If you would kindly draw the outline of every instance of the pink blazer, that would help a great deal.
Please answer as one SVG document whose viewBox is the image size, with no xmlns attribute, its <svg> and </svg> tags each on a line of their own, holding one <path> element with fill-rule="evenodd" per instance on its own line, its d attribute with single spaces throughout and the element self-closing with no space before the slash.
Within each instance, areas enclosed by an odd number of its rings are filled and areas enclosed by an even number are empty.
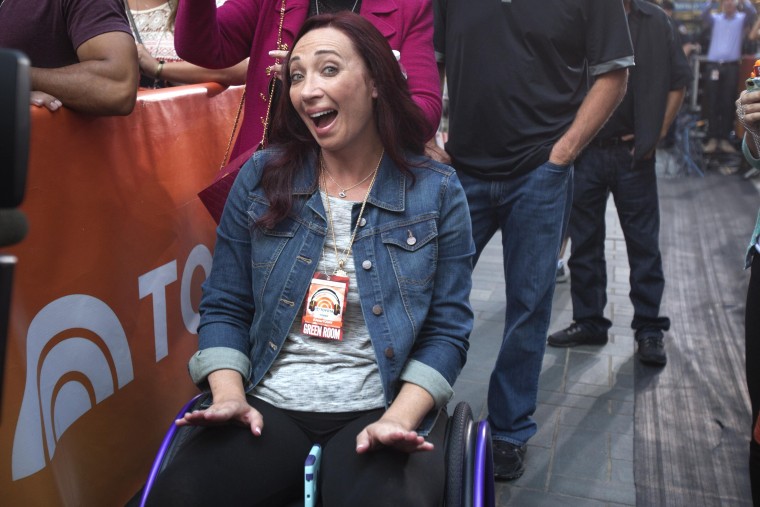
<svg viewBox="0 0 760 507">
<path fill-rule="evenodd" d="M 270 78 L 265 71 L 275 61 L 267 53 L 275 49 L 280 19 L 281 0 L 229 0 L 217 10 L 215 0 L 183 0 L 179 5 L 175 28 L 175 45 L 178 55 L 189 62 L 208 68 L 225 68 L 236 64 L 245 58 L 250 57 L 247 75 L 244 118 L 231 158 L 260 143 L 268 100 L 268 86 Z M 433 137 L 440 121 L 441 105 L 440 83 L 433 48 L 433 19 L 431 0 L 362 0 L 360 14 L 373 23 L 387 39 L 393 49 L 400 51 L 402 63 L 408 74 L 408 83 L 413 98 L 423 111 L 428 121 L 429 137 Z M 309 0 L 286 0 L 286 11 L 283 26 L 282 40 L 289 48 L 308 14 Z"/>
</svg>

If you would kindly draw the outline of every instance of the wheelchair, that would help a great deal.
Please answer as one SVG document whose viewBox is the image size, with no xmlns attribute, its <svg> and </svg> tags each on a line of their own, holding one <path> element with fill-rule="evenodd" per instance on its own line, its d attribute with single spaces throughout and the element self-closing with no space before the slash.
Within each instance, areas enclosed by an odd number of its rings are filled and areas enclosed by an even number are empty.
<svg viewBox="0 0 760 507">
<path fill-rule="evenodd" d="M 446 507 L 495 507 L 495 490 L 494 486 L 492 444 L 490 429 L 487 420 L 475 421 L 469 403 L 462 401 L 457 404 L 447 426 L 445 438 L 446 480 L 444 497 Z M 172 423 L 161 444 L 154 460 L 140 498 L 140 507 L 144 507 L 157 477 L 175 457 L 179 449 L 197 427 L 190 426 L 178 427 Z M 312 507 L 318 504 L 318 495 L 315 491 L 319 470 L 318 447 L 316 445 L 305 459 L 305 488 L 304 499 L 286 507 Z M 210 405 L 211 396 L 207 393 L 197 395 L 182 407 L 175 418 L 180 418 L 187 412 Z"/>
</svg>

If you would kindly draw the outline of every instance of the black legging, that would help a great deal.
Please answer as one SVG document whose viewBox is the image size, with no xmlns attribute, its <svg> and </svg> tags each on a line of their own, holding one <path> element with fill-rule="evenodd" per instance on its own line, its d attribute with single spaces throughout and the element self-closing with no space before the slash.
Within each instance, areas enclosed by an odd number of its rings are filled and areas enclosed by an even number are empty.
<svg viewBox="0 0 760 507">
<path fill-rule="evenodd" d="M 755 254 L 753 258 L 750 281 L 747 296 L 745 315 L 745 345 L 747 386 L 751 402 L 752 418 L 752 424 L 749 431 L 753 432 L 760 410 L 760 310 L 760 259 L 760 254 Z M 754 506 L 760 507 L 760 442 L 755 441 L 751 432 L 749 466 L 753 501 Z"/>
<path fill-rule="evenodd" d="M 724 63 L 712 62 L 707 62 L 706 69 L 705 99 L 707 103 L 708 125 L 708 138 L 727 139 L 734 126 L 735 108 L 734 102 L 736 97 L 739 75 L 739 62 L 728 62 Z M 718 73 L 718 79 L 712 79 L 714 71 Z"/>
<path fill-rule="evenodd" d="M 170 465 L 158 478 L 151 492 L 148 505 L 165 506 L 177 505 L 280 506 L 303 497 L 304 461 L 314 442 L 323 446 L 320 474 L 319 495 L 324 506 L 442 506 L 445 481 L 444 439 L 447 416 L 443 410 L 427 440 L 435 445 L 434 451 L 409 454 L 390 449 L 384 449 L 361 455 L 356 454 L 356 436 L 365 426 L 379 418 L 384 413 L 381 409 L 355 414 L 320 414 L 284 411 L 249 395 L 248 402 L 263 414 L 264 424 L 261 437 L 254 437 L 248 428 L 233 425 L 199 428 L 182 447 Z"/>
</svg>

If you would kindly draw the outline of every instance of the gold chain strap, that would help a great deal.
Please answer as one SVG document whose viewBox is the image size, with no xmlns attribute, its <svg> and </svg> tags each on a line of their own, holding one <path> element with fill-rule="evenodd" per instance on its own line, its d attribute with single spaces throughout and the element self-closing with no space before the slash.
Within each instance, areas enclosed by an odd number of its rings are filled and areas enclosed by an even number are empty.
<svg viewBox="0 0 760 507">
<path fill-rule="evenodd" d="M 220 168 L 220 171 L 227 164 L 232 144 L 236 134 L 244 103 L 245 99 L 245 89 L 242 94 L 241 99 L 239 104 L 234 122 L 233 127 L 226 149 Z"/>
<path fill-rule="evenodd" d="M 237 132 L 245 100 L 246 92 L 244 89 L 235 118 L 232 131 L 225 152 L 220 168 L 221 170 L 227 164 L 233 141 Z M 269 123 L 270 121 L 271 109 L 274 93 L 274 81 L 271 81 L 269 88 L 269 95 L 266 113 L 263 123 L 263 131 L 262 138 L 259 146 L 264 147 L 267 141 Z M 281 50 L 288 50 L 288 45 L 282 43 L 282 33 L 284 22 L 286 6 L 286 0 L 282 0 L 281 4 L 279 25 L 277 39 L 277 47 Z M 280 61 L 277 57 L 274 63 L 279 65 Z"/>
<path fill-rule="evenodd" d="M 263 129 L 262 138 L 260 142 L 261 147 L 265 147 L 267 142 L 269 125 L 271 118 L 271 108 L 274 95 L 275 85 L 275 79 L 280 79 L 276 76 L 274 76 L 269 87 L 269 94 L 266 112 L 263 122 Z M 280 19 L 277 38 L 277 46 L 279 50 L 286 51 L 288 50 L 288 45 L 282 43 L 282 33 L 285 16 L 286 4 L 286 0 L 281 0 Z M 275 66 L 281 63 L 279 58 L 275 58 Z"/>
</svg>

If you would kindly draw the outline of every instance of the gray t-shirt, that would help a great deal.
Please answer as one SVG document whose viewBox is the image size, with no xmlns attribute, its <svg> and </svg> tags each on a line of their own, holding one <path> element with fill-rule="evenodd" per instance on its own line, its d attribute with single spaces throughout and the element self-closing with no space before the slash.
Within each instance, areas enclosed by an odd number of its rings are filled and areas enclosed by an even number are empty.
<svg viewBox="0 0 760 507">
<path fill-rule="evenodd" d="M 344 317 L 344 332 L 342 342 L 305 336 L 301 332 L 303 305 L 296 318 L 281 352 L 270 369 L 255 389 L 253 395 L 283 409 L 314 412 L 347 412 L 383 408 L 384 396 L 381 379 L 369 333 L 362 313 L 356 281 L 353 255 L 348 256 L 344 268 L 350 280 Z M 351 212 L 354 204 L 360 207 L 360 203 L 329 197 L 339 256 L 343 256 L 351 237 Z M 321 272 L 332 274 L 337 266 L 332 233 L 329 229 L 317 270 Z M 323 203 L 327 197 L 322 193 Z"/>
</svg>

